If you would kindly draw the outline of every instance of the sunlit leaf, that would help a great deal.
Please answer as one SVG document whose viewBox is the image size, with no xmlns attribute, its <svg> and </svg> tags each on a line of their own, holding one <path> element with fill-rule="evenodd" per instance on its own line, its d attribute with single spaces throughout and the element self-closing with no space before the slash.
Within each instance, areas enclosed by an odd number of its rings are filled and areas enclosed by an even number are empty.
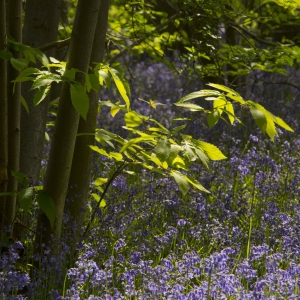
<svg viewBox="0 0 300 300">
<path fill-rule="evenodd" d="M 188 182 L 193 186 L 199 190 L 204 192 L 207 193 L 211 193 L 206 189 L 196 180 L 189 176 L 187 176 L 185 177 Z"/>
<path fill-rule="evenodd" d="M 108 178 L 98 178 L 94 181 L 94 185 L 99 186 L 97 185 L 102 185 L 108 181 Z"/>
<path fill-rule="evenodd" d="M 125 151 L 127 148 L 132 146 L 138 143 L 150 141 L 152 141 L 156 138 L 152 137 L 140 137 L 132 139 L 125 144 L 121 149 L 120 151 L 121 153 Z"/>
<path fill-rule="evenodd" d="M 131 112 L 126 113 L 124 117 L 124 119 L 126 126 L 131 127 L 136 127 L 140 125 L 143 121 L 135 112 L 131 111 Z"/>
<path fill-rule="evenodd" d="M 189 94 L 184 97 L 178 102 L 176 103 L 180 103 L 185 102 L 189 100 L 201 97 L 216 96 L 220 96 L 221 94 L 220 92 L 212 90 L 199 90 L 201 91 L 194 92 Z"/>
<path fill-rule="evenodd" d="M 162 162 L 166 160 L 169 156 L 170 155 L 171 145 L 169 140 L 167 139 L 160 139 L 157 143 L 154 149 L 155 152 L 157 156 Z"/>
<path fill-rule="evenodd" d="M 214 160 L 220 160 L 228 158 L 223 154 L 219 148 L 212 144 L 198 140 L 194 140 L 194 139 L 192 140 L 196 146 L 200 148 L 200 150 L 203 150 L 206 155 L 207 155 L 209 159 Z"/>
<path fill-rule="evenodd" d="M 192 111 L 203 111 L 204 109 L 204 108 L 198 105 L 192 103 L 186 102 L 182 103 L 175 103 L 176 106 L 190 109 Z"/>
<path fill-rule="evenodd" d="M 188 191 L 189 187 L 189 184 L 186 177 L 181 173 L 177 171 L 171 171 L 170 174 L 173 177 L 177 184 L 179 189 L 183 195 L 184 197 Z"/>
<path fill-rule="evenodd" d="M 115 84 L 119 92 L 126 104 L 127 110 L 129 110 L 130 105 L 130 101 L 127 94 L 125 87 L 123 83 L 120 79 L 112 69 L 109 69 L 110 74 L 111 74 Z"/>
<path fill-rule="evenodd" d="M 286 130 L 293 132 L 294 132 L 294 130 L 280 118 L 279 117 L 275 117 L 275 123 L 280 126 Z"/>
</svg>

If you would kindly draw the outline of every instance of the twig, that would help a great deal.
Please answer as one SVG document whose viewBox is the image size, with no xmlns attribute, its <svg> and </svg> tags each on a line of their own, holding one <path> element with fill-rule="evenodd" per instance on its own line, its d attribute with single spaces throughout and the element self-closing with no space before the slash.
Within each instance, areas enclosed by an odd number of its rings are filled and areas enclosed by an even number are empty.
<svg viewBox="0 0 300 300">
<path fill-rule="evenodd" d="M 127 48 L 122 49 L 119 53 L 114 56 L 109 60 L 109 64 L 111 64 L 116 61 L 119 57 L 123 56 L 128 50 L 133 48 L 135 46 L 141 43 L 142 40 L 138 40 L 136 41 L 135 41 Z M 171 22 L 178 17 L 182 16 L 184 14 L 181 10 L 181 12 L 179 12 L 170 17 L 168 20 L 156 27 L 153 31 L 154 32 L 158 32 L 160 31 L 167 25 Z"/>
<path fill-rule="evenodd" d="M 72 38 L 68 38 L 64 40 L 55 41 L 44 45 L 38 48 L 39 50 L 44 51 L 54 48 L 60 48 L 66 46 L 70 43 L 70 39 Z"/>
</svg>

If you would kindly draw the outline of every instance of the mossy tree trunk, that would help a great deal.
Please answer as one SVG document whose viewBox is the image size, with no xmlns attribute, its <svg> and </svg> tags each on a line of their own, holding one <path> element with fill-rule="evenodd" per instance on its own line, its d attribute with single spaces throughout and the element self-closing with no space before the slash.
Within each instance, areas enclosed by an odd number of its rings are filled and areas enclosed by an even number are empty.
<svg viewBox="0 0 300 300">
<path fill-rule="evenodd" d="M 65 200 L 68 187 L 69 179 L 79 120 L 79 115 L 72 104 L 69 83 L 65 82 L 62 87 L 55 126 L 44 184 L 44 191 L 52 197 L 56 208 L 54 225 L 52 228 L 48 219 L 44 213 L 40 211 L 37 224 L 36 243 L 41 245 L 43 243 L 51 247 L 55 252 L 55 244 L 52 239 L 59 240 L 61 233 L 62 219 L 64 210 Z M 73 68 L 86 73 L 88 70 L 94 37 L 95 28 L 97 23 L 100 1 L 94 0 L 79 0 L 78 2 L 72 34 L 68 54 L 66 71 Z M 84 75 L 78 71 L 75 78 L 82 84 L 84 83 Z"/>
</svg>

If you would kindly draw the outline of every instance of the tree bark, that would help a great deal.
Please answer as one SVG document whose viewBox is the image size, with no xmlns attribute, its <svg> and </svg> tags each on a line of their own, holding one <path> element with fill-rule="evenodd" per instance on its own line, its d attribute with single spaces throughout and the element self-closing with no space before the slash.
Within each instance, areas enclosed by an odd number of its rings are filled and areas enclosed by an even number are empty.
<svg viewBox="0 0 300 300">
<path fill-rule="evenodd" d="M 61 0 L 60 13 L 60 21 L 63 26 L 67 26 L 68 24 L 68 0 Z M 68 50 L 68 43 L 67 45 L 55 48 L 55 58 L 60 61 L 66 61 L 66 58 Z M 61 83 L 57 83 L 53 82 L 51 87 L 50 94 L 50 101 L 54 100 L 58 98 L 59 98 L 62 85 Z"/>
<path fill-rule="evenodd" d="M 10 65 L 9 63 L 7 73 L 7 81 L 8 79 L 7 88 L 8 110 L 8 154 L 8 184 L 7 189 L 9 192 L 13 192 L 17 190 L 17 179 L 11 175 L 11 171 L 19 172 L 20 141 L 20 117 L 21 105 L 20 101 L 21 89 L 21 83 L 16 83 L 14 89 L 13 88 L 14 84 L 11 82 L 21 73 Z M 7 32 L 16 42 L 22 42 L 22 0 L 9 0 L 7 3 Z M 5 214 L 6 214 L 6 225 L 12 225 L 15 217 L 16 197 L 14 196 L 8 196 L 7 199 Z M 21 58 L 21 53 L 9 49 L 13 54 L 15 58 Z"/>
<path fill-rule="evenodd" d="M 36 244 L 44 243 L 52 247 L 52 251 L 56 251 L 54 240 L 60 239 L 62 220 L 72 161 L 79 120 L 79 115 L 71 102 L 70 85 L 65 82 L 62 87 L 55 126 L 44 184 L 44 191 L 51 196 L 55 204 L 56 209 L 54 225 L 52 228 L 48 219 L 41 210 L 38 218 L 36 238 Z M 79 0 L 78 4 L 68 53 L 67 70 L 74 68 L 87 73 L 90 60 L 96 24 L 100 5 L 100 1 L 92 0 Z M 77 73 L 76 79 L 82 84 L 84 81 L 84 77 L 81 73 Z"/>
<path fill-rule="evenodd" d="M 21 147 L 20 158 L 20 170 L 28 176 L 32 180 L 32 184 L 37 185 L 39 180 L 40 168 L 43 150 L 49 98 L 47 97 L 39 104 L 35 108 L 32 101 L 35 91 L 30 91 L 31 83 L 24 83 L 22 86 L 22 94 L 27 102 L 29 110 L 29 115 L 23 107 L 21 110 L 21 132 L 20 143 Z M 23 36 L 23 43 L 30 46 L 37 48 L 50 42 L 56 40 L 60 13 L 60 4 L 61 0 L 26 0 L 26 12 L 24 21 Z M 53 57 L 54 48 L 44 53 Z"/>
<path fill-rule="evenodd" d="M 70 219 L 69 221 L 75 225 L 75 235 L 78 239 L 85 216 L 84 210 L 87 204 L 91 170 L 92 166 L 92 150 L 87 146 L 93 145 L 95 139 L 94 135 L 81 135 L 76 138 L 76 140 L 68 191 L 68 197 L 69 203 L 66 211 L 70 213 Z M 102 62 L 105 54 L 105 43 L 109 6 L 109 0 L 101 0 L 100 8 L 94 40 L 90 63 L 90 65 L 94 62 Z M 99 91 L 91 90 L 89 94 L 90 105 L 86 121 L 81 118 L 80 119 L 78 130 L 78 134 L 87 133 L 95 134 L 98 110 Z"/>
<path fill-rule="evenodd" d="M 5 59 L 0 59 L 0 193 L 4 192 L 5 194 L 7 187 L 7 162 L 8 158 L 7 143 L 7 84 L 7 63 Z M 0 50 L 6 50 L 6 11 L 5 0 L 0 0 Z M 5 221 L 5 212 L 6 196 L 0 196 L 0 218 L 1 242 L 3 238 L 3 233 Z"/>
</svg>

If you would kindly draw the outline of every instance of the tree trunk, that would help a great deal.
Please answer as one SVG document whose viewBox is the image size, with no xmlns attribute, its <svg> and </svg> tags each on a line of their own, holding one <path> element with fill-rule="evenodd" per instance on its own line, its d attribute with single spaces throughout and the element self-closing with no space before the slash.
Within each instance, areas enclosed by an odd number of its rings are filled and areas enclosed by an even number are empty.
<svg viewBox="0 0 300 300">
<path fill-rule="evenodd" d="M 79 236 L 81 227 L 83 225 L 84 217 L 84 210 L 87 204 L 91 170 L 92 164 L 92 151 L 88 146 L 94 144 L 95 135 L 83 135 L 77 137 L 75 147 L 69 184 L 68 193 L 68 198 L 70 201 L 67 207 L 67 210 L 70 214 L 70 222 L 74 224 L 76 233 L 77 240 Z M 90 65 L 94 62 L 102 62 L 105 54 L 105 42 L 109 5 L 109 0 L 101 0 L 100 8 L 91 57 Z M 91 90 L 89 94 L 90 105 L 86 121 L 80 118 L 78 133 L 95 133 L 98 110 L 99 91 Z"/>
<path fill-rule="evenodd" d="M 35 107 L 34 106 L 32 100 L 36 91 L 30 91 L 31 83 L 24 83 L 22 86 L 22 94 L 27 102 L 29 110 L 29 115 L 23 107 L 21 110 L 21 137 L 20 142 L 21 146 L 20 159 L 20 170 L 24 173 L 31 179 L 33 184 L 37 185 L 39 180 L 40 168 L 43 151 L 46 123 L 48 108 L 48 97 Z M 61 0 L 26 0 L 26 12 L 24 21 L 23 36 L 23 43 L 36 48 L 54 41 L 56 41 L 60 12 L 60 4 Z M 47 55 L 53 56 L 53 49 L 46 52 Z"/>
<path fill-rule="evenodd" d="M 7 82 L 7 63 L 5 59 L 0 59 L 0 193 L 4 192 L 5 194 L 7 187 L 7 163 L 8 159 L 7 142 Z M 6 50 L 6 13 L 5 0 L 0 0 L 0 50 Z M 0 196 L 0 218 L 1 242 L 3 239 L 3 232 L 5 221 L 5 212 L 6 196 Z"/>
<path fill-rule="evenodd" d="M 67 26 L 68 24 L 68 0 L 61 0 L 60 13 L 60 21 L 63 26 Z M 58 98 L 59 98 L 61 90 L 62 84 L 53 82 L 51 87 L 50 94 L 50 101 L 52 101 Z M 66 61 L 66 58 L 68 49 L 68 45 L 66 46 L 60 47 L 55 49 L 55 58 L 60 61 Z M 59 37 L 59 39 L 64 39 L 67 37 Z"/>
<path fill-rule="evenodd" d="M 37 244 L 45 243 L 46 245 L 50 245 L 55 252 L 55 243 L 53 243 L 53 237 L 55 240 L 60 239 L 62 220 L 72 161 L 79 120 L 79 115 L 71 102 L 70 85 L 65 82 L 62 87 L 55 126 L 44 184 L 44 191 L 53 198 L 56 210 L 53 229 L 45 214 L 41 210 L 38 218 L 36 240 Z M 90 60 L 96 24 L 100 5 L 100 1 L 90 0 L 79 0 L 78 4 L 68 53 L 67 70 L 74 68 L 87 73 Z M 84 75 L 77 73 L 76 78 L 81 84 L 84 82 Z"/>
<path fill-rule="evenodd" d="M 21 83 L 16 83 L 14 90 L 12 80 L 16 79 L 20 72 L 18 71 L 9 64 L 7 71 L 7 81 L 8 79 L 7 88 L 8 110 L 8 177 L 9 179 L 7 189 L 9 192 L 13 192 L 17 190 L 17 180 L 11 175 L 11 171 L 19 172 L 20 141 L 20 115 L 21 105 L 20 101 L 21 87 Z M 7 32 L 16 42 L 22 42 L 22 0 L 9 0 L 7 3 Z M 6 206 L 6 221 L 8 225 L 13 224 L 15 216 L 16 196 L 8 196 Z M 21 53 L 9 49 L 13 54 L 15 58 L 21 58 Z"/>
</svg>

